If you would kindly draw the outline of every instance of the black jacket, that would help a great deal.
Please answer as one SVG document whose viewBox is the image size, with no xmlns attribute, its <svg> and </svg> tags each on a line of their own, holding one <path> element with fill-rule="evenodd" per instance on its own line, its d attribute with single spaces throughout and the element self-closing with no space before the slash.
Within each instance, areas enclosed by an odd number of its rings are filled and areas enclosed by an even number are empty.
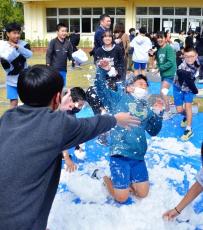
<svg viewBox="0 0 203 230">
<path fill-rule="evenodd" d="M 67 71 L 67 59 L 72 60 L 72 56 L 73 48 L 70 41 L 67 39 L 64 40 L 64 42 L 62 42 L 57 38 L 53 39 L 52 39 L 49 44 L 46 55 L 46 64 L 50 64 L 49 65 L 54 67 L 59 71 Z"/>
</svg>

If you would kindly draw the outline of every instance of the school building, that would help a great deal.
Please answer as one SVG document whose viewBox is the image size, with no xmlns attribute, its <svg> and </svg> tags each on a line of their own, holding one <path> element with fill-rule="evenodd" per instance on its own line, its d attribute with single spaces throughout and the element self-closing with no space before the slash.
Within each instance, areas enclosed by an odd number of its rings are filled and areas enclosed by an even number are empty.
<svg viewBox="0 0 203 230">
<path fill-rule="evenodd" d="M 172 33 L 177 33 L 181 30 L 188 31 L 189 28 L 194 30 L 202 25 L 203 21 L 203 0 L 125 0 L 49 0 L 17 0 L 23 3 L 24 7 L 25 31 L 26 39 L 34 40 L 35 39 L 52 39 L 55 35 L 56 24 L 62 22 L 68 25 L 69 31 L 72 32 L 74 27 L 78 28 L 83 38 L 84 37 L 93 38 L 94 32 L 98 24 L 100 15 L 104 13 L 109 14 L 112 19 L 112 25 L 118 22 L 122 22 L 125 24 L 126 32 L 128 32 L 129 28 L 133 27 L 137 29 L 142 26 L 146 27 L 148 32 L 163 30 L 169 29 Z"/>
</svg>

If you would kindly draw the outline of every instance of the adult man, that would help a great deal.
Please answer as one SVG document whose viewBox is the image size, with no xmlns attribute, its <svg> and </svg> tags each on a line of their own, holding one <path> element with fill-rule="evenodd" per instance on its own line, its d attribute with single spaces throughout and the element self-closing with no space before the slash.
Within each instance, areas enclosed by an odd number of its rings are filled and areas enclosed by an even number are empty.
<svg viewBox="0 0 203 230">
<path fill-rule="evenodd" d="M 103 43 L 102 39 L 102 35 L 106 30 L 110 29 L 111 23 L 111 19 L 109 15 L 105 14 L 104 14 L 100 16 L 100 24 L 96 30 L 95 32 L 94 39 L 94 47 L 92 51 L 91 50 L 90 55 L 95 55 L 95 52 L 97 48 L 102 47 Z"/>
<path fill-rule="evenodd" d="M 72 55 L 73 49 L 71 43 L 67 38 L 68 33 L 67 32 L 67 27 L 65 24 L 61 23 L 59 23 L 56 28 L 57 32 L 57 37 L 51 40 L 48 47 L 46 55 L 46 64 L 49 66 L 53 66 L 60 74 L 63 79 L 64 83 L 64 86 L 66 86 L 67 65 L 67 59 L 72 60 Z"/>
</svg>

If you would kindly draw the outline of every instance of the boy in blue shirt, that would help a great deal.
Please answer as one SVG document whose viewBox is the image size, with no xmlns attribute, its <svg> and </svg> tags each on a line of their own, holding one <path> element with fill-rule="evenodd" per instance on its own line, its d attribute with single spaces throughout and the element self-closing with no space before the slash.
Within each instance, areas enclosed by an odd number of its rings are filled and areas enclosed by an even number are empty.
<svg viewBox="0 0 203 230">
<path fill-rule="evenodd" d="M 183 113 L 184 117 L 181 123 L 181 127 L 186 127 L 186 128 L 183 135 L 181 136 L 181 140 L 186 141 L 190 139 L 193 135 L 192 128 L 191 129 L 192 121 L 192 104 L 194 96 L 198 93 L 198 91 L 195 85 L 195 82 L 196 78 L 199 74 L 199 68 L 200 66 L 197 59 L 198 56 L 196 50 L 193 48 L 188 48 L 184 50 L 184 59 L 183 63 L 180 64 L 177 71 L 177 74 L 174 80 L 173 92 L 174 96 L 174 102 L 178 113 Z"/>
<path fill-rule="evenodd" d="M 130 114 L 140 119 L 141 125 L 134 127 L 130 130 L 117 127 L 111 131 L 110 152 L 110 163 L 111 179 L 106 176 L 104 177 L 104 181 L 110 194 L 111 194 L 116 201 L 123 202 L 127 200 L 129 195 L 130 190 L 130 186 L 137 197 L 146 197 L 149 190 L 148 174 L 144 158 L 147 148 L 147 144 L 145 132 L 146 131 L 152 136 L 157 135 L 161 129 L 162 125 L 163 103 L 157 102 L 154 108 L 160 112 L 160 116 L 154 113 L 149 107 L 146 100 L 147 96 L 147 89 L 148 85 L 146 77 L 142 75 L 135 76 L 131 75 L 127 81 L 125 90 L 119 89 L 115 92 L 106 86 L 105 81 L 106 73 L 110 67 L 103 59 L 100 63 L 100 68 L 97 69 L 96 81 L 95 83 L 98 95 L 103 103 L 111 114 L 114 114 L 118 112 L 130 112 Z"/>
</svg>

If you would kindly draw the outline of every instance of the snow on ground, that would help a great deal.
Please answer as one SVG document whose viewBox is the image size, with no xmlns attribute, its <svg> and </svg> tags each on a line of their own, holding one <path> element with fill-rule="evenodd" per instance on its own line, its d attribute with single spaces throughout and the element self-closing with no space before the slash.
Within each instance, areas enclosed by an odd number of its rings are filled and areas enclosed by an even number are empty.
<svg viewBox="0 0 203 230">
<path fill-rule="evenodd" d="M 203 214 L 202 210 L 198 213 L 194 212 L 194 206 L 203 206 L 203 196 L 201 196 L 182 212 L 176 221 L 168 223 L 162 219 L 162 214 L 167 210 L 174 207 L 195 180 L 195 176 L 201 165 L 199 157 L 200 153 L 200 149 L 196 148 L 191 142 L 181 142 L 174 138 L 164 138 L 156 137 L 148 140 L 149 147 L 146 155 L 146 159 L 148 167 L 151 187 L 148 197 L 140 200 L 132 196 L 125 204 L 120 204 L 114 201 L 108 194 L 102 180 L 96 180 L 91 178 L 91 174 L 96 167 L 101 171 L 105 171 L 108 175 L 109 171 L 108 161 L 103 157 L 94 162 L 85 162 L 79 164 L 79 170 L 71 174 L 66 172 L 63 168 L 59 189 L 54 202 L 49 219 L 48 226 L 50 230 L 134 230 L 169 230 L 173 229 L 182 230 L 203 229 Z M 187 161 L 184 159 L 193 159 Z"/>
</svg>

